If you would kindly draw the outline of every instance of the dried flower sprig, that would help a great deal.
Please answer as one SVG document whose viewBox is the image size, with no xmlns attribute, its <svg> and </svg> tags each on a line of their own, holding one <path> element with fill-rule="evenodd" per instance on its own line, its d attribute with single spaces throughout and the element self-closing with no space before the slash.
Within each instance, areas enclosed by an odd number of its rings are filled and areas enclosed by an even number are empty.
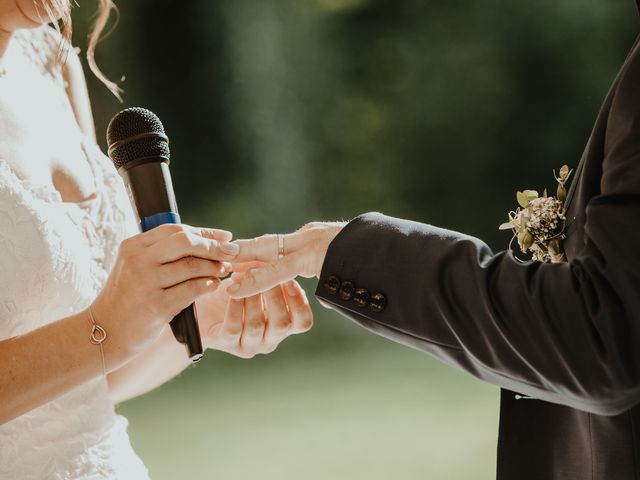
<svg viewBox="0 0 640 480">
<path fill-rule="evenodd" d="M 516 198 L 520 207 L 508 213 L 509 221 L 500 225 L 499 230 L 505 230 L 511 229 L 513 233 L 512 241 L 517 240 L 520 250 L 524 253 L 531 252 L 533 261 L 557 263 L 566 261 L 562 245 L 566 217 L 564 204 L 567 195 L 566 184 L 573 171 L 565 164 L 560 170 L 557 176 L 554 170 L 554 176 L 558 184 L 556 197 L 549 197 L 546 188 L 541 198 L 536 190 L 525 190 L 516 194 Z"/>
</svg>

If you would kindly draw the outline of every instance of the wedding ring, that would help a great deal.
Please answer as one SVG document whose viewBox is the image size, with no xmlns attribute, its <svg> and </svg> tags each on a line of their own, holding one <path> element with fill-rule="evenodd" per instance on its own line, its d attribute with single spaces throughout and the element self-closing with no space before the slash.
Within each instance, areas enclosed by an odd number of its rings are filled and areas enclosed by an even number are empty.
<svg viewBox="0 0 640 480">
<path fill-rule="evenodd" d="M 281 233 L 277 235 L 278 243 L 278 259 L 282 259 L 284 256 L 285 251 L 284 242 L 284 237 Z"/>
</svg>

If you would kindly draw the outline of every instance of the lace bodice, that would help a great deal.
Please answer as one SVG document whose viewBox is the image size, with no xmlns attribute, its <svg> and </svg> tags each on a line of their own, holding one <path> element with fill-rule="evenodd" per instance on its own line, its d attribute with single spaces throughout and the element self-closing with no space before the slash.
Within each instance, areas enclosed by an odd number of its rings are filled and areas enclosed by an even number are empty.
<svg viewBox="0 0 640 480">
<path fill-rule="evenodd" d="M 136 231 L 133 214 L 121 181 L 109 159 L 102 154 L 93 140 L 84 137 L 79 128 L 69 134 L 69 142 L 79 142 L 95 179 L 97 193 L 81 204 L 65 203 L 55 188 L 38 186 L 19 177 L 6 159 L 0 158 L 0 340 L 24 334 L 43 325 L 78 312 L 89 305 L 105 282 L 121 241 Z M 100 378 L 82 385 L 51 402 L 0 426 L 0 480 L 55 479 L 98 479 L 139 480 L 147 478 L 146 469 L 132 451 L 126 432 L 127 421 L 116 414 L 108 398 L 105 378 Z M 58 86 L 62 101 L 65 94 L 62 73 L 54 58 L 59 44 L 47 26 L 39 29 L 17 33 L 15 39 L 36 68 Z M 7 133 L 0 131 L 1 143 Z"/>
</svg>

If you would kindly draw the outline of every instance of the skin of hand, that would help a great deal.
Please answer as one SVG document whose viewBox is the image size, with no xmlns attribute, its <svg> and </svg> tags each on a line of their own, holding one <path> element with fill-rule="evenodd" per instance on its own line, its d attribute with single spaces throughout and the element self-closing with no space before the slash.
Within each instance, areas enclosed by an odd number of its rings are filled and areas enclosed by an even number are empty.
<svg viewBox="0 0 640 480">
<path fill-rule="evenodd" d="M 278 259 L 278 235 L 266 235 L 248 240 L 239 240 L 235 242 L 240 248 L 240 252 L 233 261 L 234 266 L 239 263 L 246 262 L 262 262 L 262 266 L 250 270 L 225 290 L 231 298 L 245 298 L 268 290 L 282 283 L 287 282 L 299 276 L 307 278 L 319 277 L 329 245 L 347 223 L 341 222 L 314 222 L 306 225 L 294 233 L 283 235 L 285 252 L 282 259 Z"/>
<path fill-rule="evenodd" d="M 258 262 L 235 264 L 233 276 L 223 281 L 221 287 L 214 292 L 200 297 L 197 301 L 199 321 L 203 342 L 207 348 L 223 351 L 242 358 L 251 358 L 257 354 L 267 354 L 273 352 L 284 339 L 291 335 L 307 332 L 313 325 L 313 315 L 306 294 L 299 284 L 293 280 L 274 287 L 263 293 L 243 299 L 231 299 L 226 291 L 228 287 L 241 280 L 249 269 L 264 266 Z"/>
<path fill-rule="evenodd" d="M 159 336 L 165 325 L 181 311 L 201 296 L 214 291 L 220 284 L 220 277 L 226 276 L 231 268 L 227 262 L 235 257 L 238 247 L 230 242 L 231 233 L 219 230 L 202 229 L 181 225 L 163 225 L 122 242 L 115 264 L 105 285 L 91 307 L 96 323 L 105 328 L 109 339 L 105 344 L 105 358 L 108 372 L 113 370 L 148 347 Z"/>
</svg>

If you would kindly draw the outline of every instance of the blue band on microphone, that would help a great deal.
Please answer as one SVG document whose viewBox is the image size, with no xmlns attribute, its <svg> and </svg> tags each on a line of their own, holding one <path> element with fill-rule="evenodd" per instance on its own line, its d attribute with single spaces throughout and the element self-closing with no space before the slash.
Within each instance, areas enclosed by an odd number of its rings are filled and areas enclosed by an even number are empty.
<svg viewBox="0 0 640 480">
<path fill-rule="evenodd" d="M 163 224 L 176 224 L 181 223 L 180 217 L 177 213 L 169 212 L 163 212 L 147 217 L 143 218 L 140 223 L 141 231 L 145 232 Z"/>
</svg>

